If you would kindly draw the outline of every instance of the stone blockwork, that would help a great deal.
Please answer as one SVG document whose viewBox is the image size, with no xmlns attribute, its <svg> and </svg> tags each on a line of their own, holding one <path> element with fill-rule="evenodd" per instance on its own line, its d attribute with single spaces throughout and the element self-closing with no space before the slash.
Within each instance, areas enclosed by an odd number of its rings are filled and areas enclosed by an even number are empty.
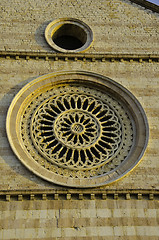
<svg viewBox="0 0 159 240">
<path fill-rule="evenodd" d="M 43 34 L 45 28 L 49 22 L 58 18 L 69 17 L 80 19 L 90 26 L 94 35 L 94 42 L 92 47 L 87 51 L 91 53 L 102 53 L 106 52 L 111 53 L 127 53 L 131 52 L 136 53 L 159 53 L 158 40 L 158 14 L 142 7 L 128 0 L 102 0 L 98 1 L 90 0 L 85 1 L 63 0 L 46 1 L 44 0 L 38 1 L 10 0 L 9 2 L 5 0 L 1 0 L 1 35 L 0 50 L 37 51 L 45 52 L 48 51 L 52 52 L 53 51 L 46 42 Z"/>
<path fill-rule="evenodd" d="M 111 78 L 121 84 L 134 94 L 140 102 L 146 112 L 149 124 L 150 132 L 150 138 L 147 150 L 139 166 L 124 179 L 106 188 L 119 189 L 121 188 L 126 189 L 149 189 L 153 188 L 158 189 L 158 173 L 159 167 L 157 159 L 158 159 L 158 134 L 159 130 L 157 121 L 159 112 L 157 99 L 158 99 L 158 71 L 159 62 L 142 62 L 136 61 L 132 62 L 128 61 L 113 62 L 107 61 L 104 62 L 100 61 L 91 62 L 78 60 L 79 61 L 61 61 L 63 60 L 56 61 L 50 60 L 48 61 L 44 60 L 4 59 L 0 61 L 2 63 L 1 86 L 1 130 L 2 137 L 1 140 L 1 189 L 21 189 L 25 187 L 27 189 L 41 188 L 41 186 L 45 187 L 54 188 L 53 185 L 43 181 L 39 178 L 37 178 L 30 172 L 21 165 L 12 152 L 7 140 L 5 130 L 5 122 L 7 110 L 14 95 L 28 82 L 38 75 L 42 75 L 48 72 L 67 70 L 78 70 L 82 69 L 86 71 L 89 71 L 104 75 Z"/>
<path fill-rule="evenodd" d="M 159 76 L 159 47 L 158 43 L 159 35 L 158 20 L 159 16 L 157 12 L 152 11 L 134 3 L 141 0 L 101 0 L 97 1 L 91 0 L 84 1 L 64 0 L 44 1 L 32 0 L 26 1 L 22 0 L 1 0 L 0 13 L 1 22 L 0 47 L 0 164 L 0 239 L 29 240 L 39 239 L 44 240 L 97 240 L 119 239 L 132 240 L 157 240 L 159 235 L 158 228 L 159 221 L 158 217 L 159 183 L 158 173 L 159 169 L 159 109 L 158 98 L 159 86 L 158 82 Z M 52 72 L 71 71 L 82 71 L 80 70 L 101 74 L 114 80 L 122 85 L 134 94 L 144 109 L 148 119 L 150 133 L 148 147 L 139 165 L 127 176 L 119 181 L 112 184 L 98 188 L 86 189 L 78 189 L 59 186 L 48 182 L 36 176 L 24 167 L 14 154 L 8 142 L 5 128 L 7 111 L 13 98 L 21 88 L 38 76 Z M 90 48 L 84 53 L 69 55 L 56 53 L 49 46 L 44 37 L 44 29 L 51 21 L 65 17 L 72 17 L 83 21 L 93 30 L 94 41 Z"/>
<path fill-rule="evenodd" d="M 64 240 L 107 240 L 112 239 L 117 240 L 121 239 L 126 240 L 142 239 L 151 240 L 149 239 L 157 240 L 159 235 L 158 220 L 158 211 L 159 203 L 156 201 L 147 201 L 133 200 L 129 201 L 121 200 L 109 200 L 53 200 L 41 201 L 37 200 L 33 201 L 22 201 L 16 202 L 14 201 L 9 203 L 1 202 L 0 208 L 1 212 L 0 217 L 0 239 L 11 240 L 11 239 L 18 240 L 22 239 L 31 240 L 39 239 L 42 240 L 55 240 L 59 239 Z"/>
</svg>

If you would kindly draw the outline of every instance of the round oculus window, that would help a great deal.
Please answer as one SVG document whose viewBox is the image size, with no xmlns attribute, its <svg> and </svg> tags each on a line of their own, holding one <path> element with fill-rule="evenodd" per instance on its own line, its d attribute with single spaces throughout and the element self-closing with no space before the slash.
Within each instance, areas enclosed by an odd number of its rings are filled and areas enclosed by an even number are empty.
<svg viewBox="0 0 159 240">
<path fill-rule="evenodd" d="M 84 51 L 89 48 L 93 40 L 93 34 L 89 26 L 87 25 L 83 22 L 77 19 L 71 18 L 62 18 L 64 19 L 59 19 L 52 22 L 46 27 L 45 34 L 45 38 L 49 45 L 55 50 L 59 52 L 68 53 L 73 53 L 80 52 Z"/>
<path fill-rule="evenodd" d="M 25 86 L 21 90 L 15 97 L 12 102 L 7 115 L 7 134 L 12 148 L 17 156 L 25 166 L 37 175 L 51 182 L 62 185 L 74 187 L 94 187 L 114 182 L 122 177 L 135 167 L 141 158 L 145 150 L 148 139 L 148 126 L 145 114 L 140 104 L 132 94 L 122 86 L 110 79 L 102 76 L 86 72 L 64 72 L 62 73 L 53 73 L 37 78 Z"/>
</svg>

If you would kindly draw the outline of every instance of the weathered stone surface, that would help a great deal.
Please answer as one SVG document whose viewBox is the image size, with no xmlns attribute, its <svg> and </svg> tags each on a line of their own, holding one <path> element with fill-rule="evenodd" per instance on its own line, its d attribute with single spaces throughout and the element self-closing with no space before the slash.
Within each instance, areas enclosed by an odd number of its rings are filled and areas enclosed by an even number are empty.
<svg viewBox="0 0 159 240">
<path fill-rule="evenodd" d="M 158 91 L 159 89 L 157 80 L 158 74 L 157 70 L 158 64 L 157 62 L 150 63 L 146 62 L 142 63 L 134 62 L 133 63 L 127 62 L 90 62 L 87 64 L 80 61 L 41 61 L 31 60 L 27 61 L 22 59 L 18 61 L 14 60 L 7 60 L 1 60 L 2 64 L 1 85 L 1 136 L 1 169 L 0 167 L 1 175 L 1 189 L 6 189 L 6 184 L 8 184 L 7 189 L 20 189 L 24 188 L 31 189 L 45 187 L 54 188 L 55 186 L 38 178 L 24 167 L 21 164 L 12 152 L 8 143 L 5 131 L 5 122 L 7 110 L 11 101 L 14 96 L 24 85 L 35 77 L 46 73 L 47 72 L 66 70 L 78 70 L 82 69 L 88 71 L 97 72 L 111 78 L 121 84 L 134 94 L 143 107 L 147 115 L 150 131 L 150 138 L 147 150 L 139 166 L 125 178 L 118 182 L 105 188 L 120 189 L 120 188 L 127 189 L 132 188 L 151 189 L 152 186 L 158 189 L 158 142 L 158 104 Z"/>
<path fill-rule="evenodd" d="M 44 201 L 41 203 L 38 201 L 31 201 L 26 205 L 26 201 L 20 202 L 14 202 L 8 203 L 2 202 L 0 207 L 1 211 L 0 220 L 0 233 L 1 239 L 69 239 L 108 239 L 113 236 L 113 239 L 118 239 L 122 236 L 122 239 L 131 239 L 135 238 L 140 239 L 157 239 L 159 233 L 157 213 L 158 203 L 154 201 L 149 202 L 146 200 L 139 202 L 135 200 L 128 201 L 122 200 L 109 200 L 105 201 L 101 200 L 85 200 L 69 201 L 59 200 L 58 204 L 61 208 L 57 209 L 53 204 L 55 200 L 52 201 Z M 74 207 L 78 203 L 79 208 Z"/>
<path fill-rule="evenodd" d="M 45 0 L 39 1 L 22 1 L 12 0 L 9 2 L 5 0 L 1 0 L 1 33 L 4 33 L 1 37 L 0 49 L 14 51 L 12 50 L 25 51 L 40 51 L 44 52 L 52 50 L 45 41 L 43 34 L 45 28 L 50 21 L 58 18 L 71 17 L 79 19 L 83 21 L 91 27 L 94 34 L 94 43 L 88 52 L 99 53 L 107 52 L 110 53 L 127 53 L 131 52 L 136 53 L 159 53 L 158 40 L 158 14 L 144 8 L 127 0 L 108 0 L 106 1 L 102 0 L 98 1 L 88 0 L 84 2 L 82 0 L 78 1 L 68 1 L 58 0 L 45 2 Z"/>
<path fill-rule="evenodd" d="M 0 15 L 0 24 L 1 28 L 0 41 L 0 164 L 0 239 L 32 240 L 36 239 L 47 240 L 63 239 L 70 240 L 105 240 L 112 239 L 117 240 L 121 239 L 130 240 L 138 239 L 145 240 L 158 240 L 159 233 L 158 226 L 158 201 L 159 179 L 158 175 L 159 169 L 159 106 L 158 102 L 159 82 L 159 49 L 158 14 L 127 0 L 103 0 L 95 1 L 91 0 L 83 1 L 66 0 L 42 1 L 1 0 Z M 92 189 L 73 189 L 52 184 L 36 176 L 24 167 L 12 151 L 8 142 L 5 128 L 7 111 L 13 98 L 21 88 L 38 76 L 52 72 L 69 71 L 77 71 L 88 71 L 100 74 L 110 78 L 121 84 L 134 94 L 144 109 L 148 119 L 150 133 L 148 147 L 140 163 L 131 173 L 121 180 L 110 185 Z M 62 57 L 50 48 L 44 38 L 44 30 L 48 23 L 55 19 L 63 17 L 71 17 L 79 19 L 86 23 L 92 29 L 94 36 L 94 42 L 84 55 L 76 54 L 71 57 Z M 47 53 L 54 53 L 52 59 Z M 9 54 L 15 51 L 15 56 Z M 109 59 L 106 54 L 112 54 Z M 40 54 L 45 54 L 42 58 Z M 129 58 L 124 57 L 128 54 Z M 4 56 L 1 51 L 5 52 Z"/>
</svg>

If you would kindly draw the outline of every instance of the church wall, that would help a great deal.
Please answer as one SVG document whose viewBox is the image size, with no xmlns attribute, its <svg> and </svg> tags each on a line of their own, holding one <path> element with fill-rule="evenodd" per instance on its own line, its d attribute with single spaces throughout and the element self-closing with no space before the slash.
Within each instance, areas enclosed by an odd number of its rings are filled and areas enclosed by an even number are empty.
<svg viewBox="0 0 159 240">
<path fill-rule="evenodd" d="M 75 240 L 106 240 L 110 239 L 117 240 L 121 239 L 130 240 L 157 240 L 159 235 L 158 229 L 159 203 L 159 182 L 158 178 L 159 166 L 158 138 L 159 134 L 159 112 L 158 97 L 159 87 L 158 83 L 159 73 L 158 14 L 126 0 L 103 0 L 95 1 L 91 0 L 83 1 L 64 0 L 40 1 L 1 0 L 1 19 L 0 24 L 1 28 L 0 39 L 0 67 L 1 71 L 0 78 L 0 177 L 0 239 L 11 240 L 31 239 L 52 240 L 58 239 Z M 52 72 L 69 71 L 77 71 L 93 72 L 110 78 L 124 86 L 138 99 L 145 111 L 148 120 L 150 133 L 148 146 L 142 160 L 134 170 L 121 180 L 112 184 L 100 187 L 87 189 L 79 189 L 60 186 L 48 182 L 35 175 L 23 166 L 11 149 L 6 133 L 6 119 L 7 111 L 12 100 L 21 88 L 38 76 Z M 72 17 L 82 20 L 91 27 L 94 35 L 94 42 L 86 52 L 73 55 L 58 54 L 47 45 L 44 36 L 44 29 L 50 21 L 63 17 Z"/>
<path fill-rule="evenodd" d="M 158 117 L 159 110 L 158 103 L 158 73 L 157 69 L 159 64 L 158 62 L 149 63 L 148 61 L 141 62 L 135 61 L 134 62 L 126 61 L 121 62 L 119 61 L 112 62 L 108 61 L 104 62 L 98 61 L 93 62 L 80 60 L 76 61 L 57 61 L 51 60 L 47 61 L 43 60 L 27 60 L 21 59 L 17 60 L 13 59 L 8 60 L 4 59 L 2 61 L 1 88 L 1 128 L 2 132 L 1 149 L 1 167 L 0 171 L 2 176 L 1 181 L 1 189 L 7 189 L 40 188 L 42 183 L 43 188 L 47 187 L 52 188 L 56 187 L 36 177 L 21 164 L 12 151 L 7 140 L 5 129 L 5 123 L 7 110 L 15 94 L 27 83 L 37 76 L 49 73 L 49 72 L 79 70 L 94 72 L 108 77 L 121 84 L 134 94 L 143 107 L 147 115 L 150 131 L 150 137 L 148 147 L 141 163 L 125 178 L 123 180 L 102 188 L 123 189 L 158 189 L 158 175 L 159 167 L 157 159 L 158 159 L 158 132 L 159 134 Z"/>
<path fill-rule="evenodd" d="M 47 1 L 43 0 L 39 2 L 38 0 L 34 1 L 23 1 L 11 0 L 12 1 L 1 0 L 1 36 L 0 51 L 30 51 L 51 52 L 53 51 L 46 42 L 43 35 L 45 28 L 49 22 L 59 18 L 63 18 L 70 17 L 80 19 L 90 26 L 94 35 L 94 43 L 86 53 L 128 53 L 132 52 L 138 54 L 140 53 L 145 54 L 150 54 L 159 53 L 158 40 L 158 14 L 142 7 L 127 0 L 102 0 L 98 1 L 88 0 L 84 2 L 81 0 L 77 1 L 61 0 Z"/>
<path fill-rule="evenodd" d="M 158 205 L 158 201 L 144 200 L 115 200 L 111 199 L 103 200 L 86 200 L 37 200 L 1 202 L 0 208 L 1 212 L 0 219 L 0 239 L 11 240 L 27 239 L 55 240 L 59 239 L 64 240 L 109 240 L 110 238 L 116 240 L 122 239 L 127 240 L 142 239 L 151 240 L 149 239 L 158 240 Z"/>
</svg>

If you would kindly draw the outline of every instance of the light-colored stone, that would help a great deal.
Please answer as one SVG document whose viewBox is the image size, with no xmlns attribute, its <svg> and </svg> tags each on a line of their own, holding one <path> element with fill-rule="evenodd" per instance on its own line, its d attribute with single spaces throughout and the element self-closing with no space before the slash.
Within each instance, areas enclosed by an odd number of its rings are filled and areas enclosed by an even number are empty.
<svg viewBox="0 0 159 240">
<path fill-rule="evenodd" d="M 31 0 L 27 1 L 21 0 L 1 0 L 0 14 L 1 24 L 0 40 L 0 149 L 0 239 L 4 240 L 21 239 L 32 240 L 38 239 L 47 240 L 111 240 L 132 240 L 136 239 L 145 240 L 158 240 L 159 232 L 158 224 L 159 208 L 158 196 L 159 184 L 159 106 L 158 102 L 159 84 L 159 50 L 158 13 L 154 12 L 128 0 L 101 0 L 97 1 L 91 0 L 83 1 L 65 0 L 44 0 Z M 62 71 L 88 71 L 106 76 L 127 88 L 140 102 L 148 118 L 150 133 L 148 147 L 139 165 L 124 178 L 110 185 L 91 189 L 79 189 L 57 186 L 36 176 L 23 166 L 11 149 L 6 134 L 6 119 L 7 111 L 12 100 L 22 87 L 40 75 Z M 63 17 L 76 18 L 86 23 L 92 29 L 94 38 L 91 47 L 82 55 L 77 53 L 72 56 L 62 56 L 49 47 L 44 37 L 44 31 L 49 22 Z"/>
</svg>

